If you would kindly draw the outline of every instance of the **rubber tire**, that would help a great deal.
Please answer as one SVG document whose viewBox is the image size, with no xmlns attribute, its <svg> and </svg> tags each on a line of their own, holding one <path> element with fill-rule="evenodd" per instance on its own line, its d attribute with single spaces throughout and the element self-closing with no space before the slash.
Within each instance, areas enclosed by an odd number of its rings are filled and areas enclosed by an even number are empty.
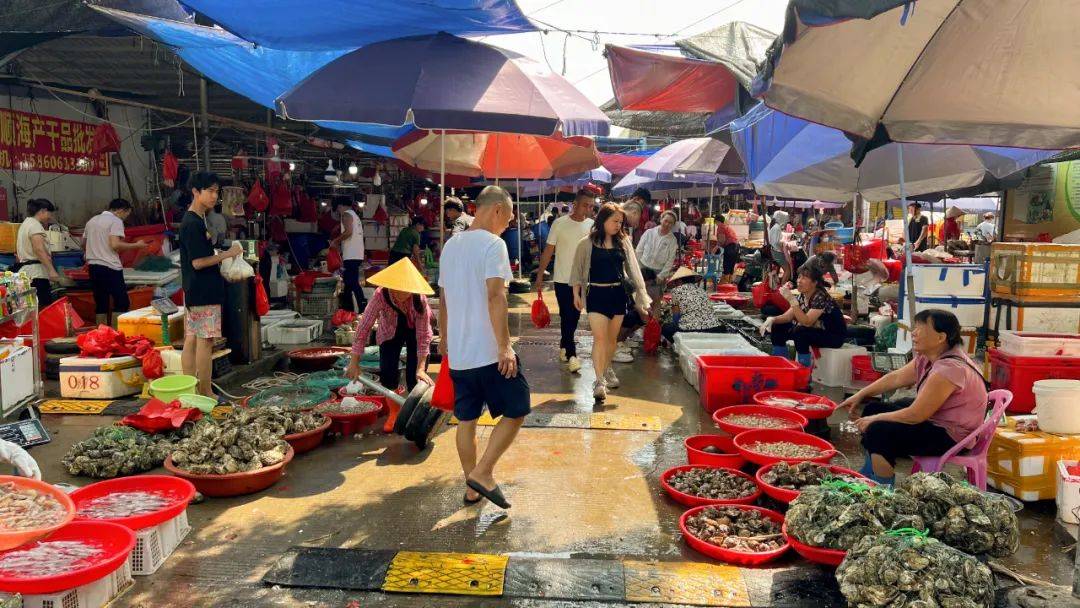
<svg viewBox="0 0 1080 608">
<path fill-rule="evenodd" d="M 402 405 L 394 424 L 393 433 L 400 435 L 404 435 L 406 431 L 406 426 L 418 404 L 423 401 L 424 395 L 431 387 L 425 383 L 418 383 L 408 395 Z"/>
<path fill-rule="evenodd" d="M 427 403 L 418 403 L 405 427 L 404 439 L 415 443 L 419 443 L 421 439 L 425 436 L 423 432 L 424 424 L 432 409 Z"/>
<path fill-rule="evenodd" d="M 420 431 L 422 435 L 413 440 L 419 450 L 423 450 L 430 445 L 434 436 L 441 428 L 445 422 L 450 416 L 450 412 L 436 408 L 431 408 L 431 411 L 425 421 Z"/>
<path fill-rule="evenodd" d="M 80 349 L 76 342 L 76 338 L 56 338 L 46 341 L 44 349 L 47 354 L 51 354 L 69 356 L 80 354 Z"/>
</svg>

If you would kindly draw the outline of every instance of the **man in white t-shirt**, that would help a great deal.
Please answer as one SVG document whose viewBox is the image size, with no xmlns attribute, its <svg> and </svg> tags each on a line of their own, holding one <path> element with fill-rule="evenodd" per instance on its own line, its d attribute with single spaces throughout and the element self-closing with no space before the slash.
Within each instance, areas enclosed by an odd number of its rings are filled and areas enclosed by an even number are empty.
<svg viewBox="0 0 1080 608">
<path fill-rule="evenodd" d="M 53 263 L 46 237 L 46 226 L 52 222 L 52 213 L 56 210 L 51 201 L 42 198 L 28 200 L 26 218 L 21 224 L 17 232 L 16 245 L 17 264 L 14 269 L 28 276 L 37 293 L 39 311 L 53 302 L 52 283 L 60 281 L 60 276 Z"/>
<path fill-rule="evenodd" d="M 510 342 L 508 323 L 507 284 L 513 277 L 505 243 L 499 236 L 507 227 L 513 215 L 511 198 L 504 189 L 488 185 L 476 200 L 476 215 L 469 229 L 446 241 L 440 266 L 439 283 L 441 294 L 439 312 L 440 350 L 453 382 L 455 398 L 454 413 L 459 422 L 456 434 L 456 444 L 466 483 L 465 504 L 474 504 L 485 498 L 504 509 L 510 507 L 494 478 L 493 470 L 497 462 L 513 441 L 530 409 L 530 391 Z M 476 428 L 485 405 L 492 417 L 501 418 L 492 431 L 485 451 L 477 462 Z"/>
<path fill-rule="evenodd" d="M 334 199 L 334 209 L 340 214 L 341 232 L 339 236 L 330 241 L 330 248 L 341 242 L 342 276 L 344 286 L 343 309 L 362 313 L 366 306 L 366 301 L 360 280 L 365 252 L 363 228 L 352 199 L 345 196 L 339 196 Z M 353 303 L 354 295 L 356 309 Z"/>
<path fill-rule="evenodd" d="M 118 313 L 126 312 L 131 308 L 119 252 L 127 250 L 148 248 L 149 243 L 141 241 L 129 243 L 124 241 L 125 235 L 124 220 L 132 213 L 132 204 L 125 199 L 117 198 L 110 202 L 108 209 L 90 219 L 85 226 L 84 235 L 85 259 L 87 263 L 95 306 L 97 325 L 110 324 L 110 312 Z"/>
<path fill-rule="evenodd" d="M 574 338 L 581 314 L 574 304 L 573 291 L 569 283 L 574 253 L 579 242 L 588 236 L 593 224 L 593 219 L 588 217 L 596 196 L 583 190 L 578 192 L 570 214 L 558 217 L 551 226 L 535 280 L 535 290 L 541 291 L 543 283 L 543 274 L 554 255 L 555 265 L 553 278 L 555 294 L 559 309 L 560 325 L 560 361 L 565 362 L 570 373 L 576 373 L 581 369 L 581 363 L 577 356 Z"/>
<path fill-rule="evenodd" d="M 984 221 L 977 225 L 976 229 L 978 232 L 986 242 L 994 242 L 996 238 L 997 225 L 996 221 L 995 214 L 991 212 L 986 212 L 983 217 Z"/>
</svg>

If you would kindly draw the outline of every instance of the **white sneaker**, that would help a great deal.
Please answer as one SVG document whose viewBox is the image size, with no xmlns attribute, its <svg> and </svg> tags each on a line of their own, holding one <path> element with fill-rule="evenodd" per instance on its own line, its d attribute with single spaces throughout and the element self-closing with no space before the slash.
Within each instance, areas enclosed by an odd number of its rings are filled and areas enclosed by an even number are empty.
<svg viewBox="0 0 1080 608">
<path fill-rule="evenodd" d="M 597 380 L 594 384 L 593 389 L 593 393 L 595 400 L 602 401 L 606 398 L 607 394 L 606 388 L 605 384 L 603 380 Z"/>
<path fill-rule="evenodd" d="M 566 355 L 566 349 L 560 347 L 559 352 L 559 361 L 563 363 L 567 363 L 568 359 Z"/>
<path fill-rule="evenodd" d="M 604 375 L 604 382 L 608 388 L 615 389 L 619 387 L 620 383 L 619 379 L 613 369 L 614 368 L 609 367 L 606 371 Z"/>
<path fill-rule="evenodd" d="M 628 347 L 617 349 L 612 358 L 612 362 L 625 363 L 630 363 L 634 361 L 634 356 L 632 350 Z"/>
<path fill-rule="evenodd" d="M 567 371 L 570 373 L 577 373 L 581 369 L 582 365 L 579 359 L 575 356 L 570 356 L 567 361 Z"/>
</svg>

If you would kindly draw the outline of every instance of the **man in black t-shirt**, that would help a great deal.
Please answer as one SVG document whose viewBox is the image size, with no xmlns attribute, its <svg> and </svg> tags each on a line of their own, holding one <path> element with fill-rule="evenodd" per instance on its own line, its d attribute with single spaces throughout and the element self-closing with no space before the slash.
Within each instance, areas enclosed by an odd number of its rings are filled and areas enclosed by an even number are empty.
<svg viewBox="0 0 1080 608">
<path fill-rule="evenodd" d="M 921 204 L 917 202 L 912 202 L 908 207 L 910 214 L 910 218 L 907 225 L 907 242 L 911 243 L 914 251 L 922 251 L 927 248 L 928 228 L 928 218 L 921 215 Z"/>
<path fill-rule="evenodd" d="M 224 260 L 241 255 L 242 249 L 237 241 L 229 251 L 216 253 L 206 226 L 205 216 L 217 203 L 220 190 L 219 178 L 214 173 L 200 172 L 192 176 L 189 185 L 192 195 L 192 202 L 181 222 L 179 233 L 181 277 L 185 298 L 185 341 L 182 353 L 182 366 L 185 374 L 199 379 L 199 394 L 214 397 L 211 384 L 213 343 L 215 339 L 222 336 L 222 306 L 224 302 L 225 284 L 218 265 Z"/>
</svg>

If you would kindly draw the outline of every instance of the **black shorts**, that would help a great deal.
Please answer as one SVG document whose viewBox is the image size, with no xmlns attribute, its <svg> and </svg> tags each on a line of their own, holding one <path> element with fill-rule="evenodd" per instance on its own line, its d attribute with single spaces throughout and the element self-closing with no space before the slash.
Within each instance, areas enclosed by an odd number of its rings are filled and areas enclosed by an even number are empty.
<svg viewBox="0 0 1080 608">
<path fill-rule="evenodd" d="M 625 290 L 621 286 L 602 287 L 590 286 L 586 298 L 586 312 L 591 313 L 598 313 L 611 319 L 626 314 L 628 300 Z"/>
<path fill-rule="evenodd" d="M 122 270 L 117 270 L 97 264 L 88 264 L 88 271 L 91 282 L 96 314 L 103 315 L 110 313 L 110 298 L 111 300 L 111 311 L 117 313 L 130 311 L 130 302 L 124 277 Z"/>
<path fill-rule="evenodd" d="M 499 372 L 497 363 L 481 367 L 464 370 L 450 370 L 450 376 L 453 381 L 455 398 L 454 415 L 460 421 L 472 421 L 480 417 L 485 406 L 493 418 L 504 416 L 514 419 L 526 416 L 531 410 L 531 398 L 529 385 L 521 370 L 520 359 L 518 359 L 518 374 L 512 378 L 507 378 Z"/>
<path fill-rule="evenodd" d="M 916 424 L 886 421 L 872 422 L 862 437 L 862 444 L 867 453 L 882 455 L 891 465 L 895 465 L 897 458 L 916 456 L 939 456 L 955 446 L 956 442 L 945 429 L 929 421 Z M 877 401 L 868 403 L 864 408 L 862 416 L 867 416 L 898 410 L 908 406 L 911 402 L 905 401 L 890 403 Z"/>
<path fill-rule="evenodd" d="M 729 243 L 723 247 L 722 266 L 722 271 L 724 275 L 728 275 L 733 274 L 736 263 L 739 261 L 739 245 L 736 243 Z"/>
</svg>

